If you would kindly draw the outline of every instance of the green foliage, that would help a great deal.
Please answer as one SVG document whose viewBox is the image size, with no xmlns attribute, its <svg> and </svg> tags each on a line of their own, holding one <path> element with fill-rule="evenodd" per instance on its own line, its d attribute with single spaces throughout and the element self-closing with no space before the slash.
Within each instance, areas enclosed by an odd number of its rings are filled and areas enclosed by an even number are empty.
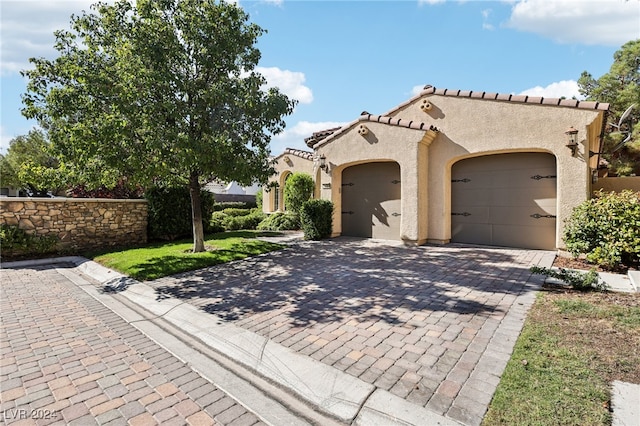
<svg viewBox="0 0 640 426">
<path fill-rule="evenodd" d="M 270 160 L 269 140 L 285 128 L 283 117 L 292 112 L 295 102 L 275 88 L 266 88 L 266 78 L 255 70 L 261 54 L 255 46 L 264 30 L 249 21 L 249 16 L 238 5 L 223 1 L 179 0 L 117 0 L 114 4 L 98 3 L 91 11 L 72 16 L 70 30 L 56 32 L 55 48 L 59 56 L 55 59 L 31 59 L 34 67 L 22 74 L 30 80 L 23 98 L 25 117 L 37 120 L 48 132 L 55 149 L 70 169 L 77 170 L 98 163 L 143 187 L 184 185 L 192 191 L 194 251 L 204 251 L 202 223 L 198 197 L 200 185 L 211 180 L 234 181 L 247 185 L 265 181 L 274 172 Z"/>
<path fill-rule="evenodd" d="M 145 197 L 148 201 L 148 235 L 151 240 L 172 240 L 190 235 L 192 231 L 191 208 L 190 193 L 183 187 L 155 187 L 145 192 Z M 202 217 L 210 217 L 213 213 L 213 194 L 203 190 L 200 195 L 202 202 L 201 206 L 202 210 Z M 205 232 L 211 232 L 207 221 Z"/>
<path fill-rule="evenodd" d="M 217 230 L 235 231 L 236 230 L 255 230 L 260 222 L 264 220 L 266 216 L 262 211 L 256 208 L 250 209 L 228 208 L 221 211 L 214 212 L 211 217 L 211 225 Z"/>
<path fill-rule="evenodd" d="M 58 239 L 55 235 L 43 236 L 33 235 L 18 227 L 4 224 L 0 224 L 0 244 L 2 256 L 6 257 L 19 256 L 26 256 L 40 254 L 50 253 L 55 251 Z"/>
<path fill-rule="evenodd" d="M 259 188 L 256 194 L 256 207 L 260 209 L 261 211 L 263 208 L 263 189 L 261 188 Z"/>
<path fill-rule="evenodd" d="M 46 136 L 41 130 L 30 130 L 27 135 L 19 136 L 11 140 L 6 156 L 2 156 L 0 160 L 0 180 L 3 184 L 25 190 L 32 196 L 46 196 L 50 192 L 57 193 L 64 185 L 64 167 L 61 168 L 59 162 L 52 152 L 50 144 Z"/>
<path fill-rule="evenodd" d="M 330 237 L 332 230 L 332 217 L 334 205 L 330 200 L 315 199 L 306 201 L 302 206 L 300 216 L 301 224 L 305 239 L 310 240 L 318 240 Z"/>
<path fill-rule="evenodd" d="M 310 199 L 313 193 L 314 185 L 313 179 L 308 173 L 294 173 L 286 179 L 284 190 L 284 202 L 287 210 L 299 215 L 301 212 L 302 206 L 306 201 Z"/>
<path fill-rule="evenodd" d="M 611 129 L 615 131 L 605 134 L 603 152 L 608 153 L 603 156 L 608 160 L 614 173 L 624 176 L 634 173 L 640 174 L 640 154 L 637 150 L 637 146 L 640 141 L 640 39 L 627 42 L 614 54 L 614 60 L 609 72 L 596 79 L 588 72 L 584 71 L 578 81 L 581 94 L 591 101 L 605 102 L 610 104 L 610 112 L 607 118 L 609 122 L 617 124 L 621 116 L 629 106 L 636 104 L 630 115 L 630 120 L 623 124 L 624 129 Z M 625 147 L 615 152 L 612 151 L 624 140 L 626 133 L 632 129 L 632 137 Z M 629 123 L 633 123 L 633 128 L 629 129 Z"/>
<path fill-rule="evenodd" d="M 640 194 L 628 190 L 620 193 L 608 193 L 601 191 L 593 198 L 584 202 L 575 208 L 565 225 L 563 238 L 569 252 L 576 256 L 584 254 L 587 260 L 608 269 L 615 269 L 621 264 L 628 266 L 637 265 L 640 261 Z"/>
<path fill-rule="evenodd" d="M 259 224 L 257 228 L 258 230 L 273 231 L 298 230 L 300 229 L 300 221 L 298 216 L 290 213 L 277 212 L 277 213 L 270 214 Z"/>
<path fill-rule="evenodd" d="M 588 272 L 583 272 L 559 268 L 558 270 L 535 266 L 529 269 L 533 273 L 548 276 L 559 279 L 568 284 L 573 288 L 580 291 L 605 291 L 608 289 L 608 285 L 599 279 L 598 273 L 593 269 Z"/>
</svg>

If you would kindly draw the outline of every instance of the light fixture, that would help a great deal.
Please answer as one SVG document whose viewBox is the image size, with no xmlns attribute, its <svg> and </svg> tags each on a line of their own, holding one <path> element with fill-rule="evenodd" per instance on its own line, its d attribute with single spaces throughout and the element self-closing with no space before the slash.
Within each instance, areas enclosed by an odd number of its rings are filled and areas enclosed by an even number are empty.
<svg viewBox="0 0 640 426">
<path fill-rule="evenodd" d="M 573 157 L 574 156 L 575 156 L 578 148 L 577 135 L 579 131 L 572 126 L 564 133 L 567 135 L 567 142 L 566 147 L 570 149 Z"/>
<path fill-rule="evenodd" d="M 325 171 L 327 170 L 326 156 L 323 154 L 319 157 L 319 164 L 318 162 L 320 169 L 321 169 Z"/>
</svg>

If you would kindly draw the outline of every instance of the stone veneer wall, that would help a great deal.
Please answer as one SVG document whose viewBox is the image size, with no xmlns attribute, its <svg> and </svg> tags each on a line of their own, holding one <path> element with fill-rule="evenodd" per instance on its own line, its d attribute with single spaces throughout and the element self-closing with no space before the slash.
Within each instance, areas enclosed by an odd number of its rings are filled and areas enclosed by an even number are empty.
<svg viewBox="0 0 640 426">
<path fill-rule="evenodd" d="M 42 236 L 49 235 L 57 235 L 59 242 L 58 249 L 93 249 L 108 246 L 123 246 L 147 243 L 147 200 L 57 198 L 44 198 L 2 197 L 0 201 L 0 224 L 16 225 L 29 233 Z"/>
</svg>

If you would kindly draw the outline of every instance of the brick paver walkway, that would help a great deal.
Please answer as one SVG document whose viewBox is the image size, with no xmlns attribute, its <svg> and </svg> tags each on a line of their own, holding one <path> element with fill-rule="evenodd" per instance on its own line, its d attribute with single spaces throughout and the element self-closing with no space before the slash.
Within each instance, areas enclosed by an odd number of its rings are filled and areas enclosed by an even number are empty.
<svg viewBox="0 0 640 426">
<path fill-rule="evenodd" d="M 540 281 L 532 278 L 528 268 L 540 261 L 548 252 L 528 250 L 451 246 L 395 247 L 372 241 L 341 238 L 335 241 L 296 244 L 283 251 L 163 279 L 148 283 L 160 293 L 187 301 L 208 312 L 345 372 L 412 402 L 471 424 L 479 423 L 493 394 Z"/>
<path fill-rule="evenodd" d="M 21 424 L 122 425 L 184 424 L 199 425 L 224 424 L 242 426 L 262 424 L 257 417 L 169 353 L 50 267 L 46 268 L 4 269 L 0 271 L 1 287 L 0 379 L 1 423 Z"/>
</svg>

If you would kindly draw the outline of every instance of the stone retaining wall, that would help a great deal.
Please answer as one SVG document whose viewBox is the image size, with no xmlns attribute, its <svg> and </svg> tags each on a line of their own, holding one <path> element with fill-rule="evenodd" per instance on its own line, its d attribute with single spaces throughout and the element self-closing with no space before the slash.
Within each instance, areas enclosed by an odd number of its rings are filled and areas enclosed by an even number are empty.
<svg viewBox="0 0 640 426">
<path fill-rule="evenodd" d="M 40 236 L 57 235 L 59 242 L 58 249 L 93 249 L 108 246 L 128 246 L 147 242 L 147 200 L 82 199 L 72 198 L 40 198 L 8 197 L 0 199 L 0 224 L 16 225 L 31 234 Z"/>
</svg>

